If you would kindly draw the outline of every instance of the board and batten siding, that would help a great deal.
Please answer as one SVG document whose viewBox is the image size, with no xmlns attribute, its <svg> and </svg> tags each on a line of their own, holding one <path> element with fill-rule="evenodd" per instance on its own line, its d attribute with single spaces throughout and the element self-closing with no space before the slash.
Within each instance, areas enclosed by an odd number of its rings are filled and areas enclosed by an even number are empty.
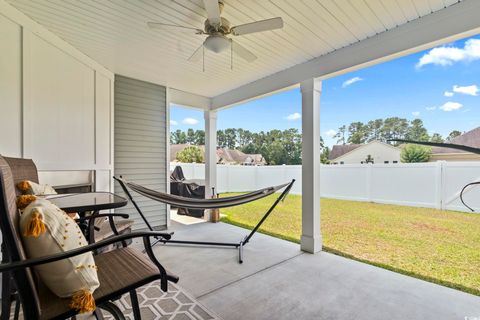
<svg viewBox="0 0 480 320">
<path fill-rule="evenodd" d="M 114 74 L 69 44 L 10 5 L 0 0 L 0 154 L 9 157 L 31 158 L 36 163 L 41 184 L 60 185 L 81 184 L 94 182 L 95 191 L 112 191 L 113 157 L 113 88 Z"/>
<path fill-rule="evenodd" d="M 114 121 L 114 165 L 116 177 L 121 175 L 126 179 L 154 190 L 166 192 L 167 188 L 167 178 L 166 174 L 167 166 L 166 138 L 167 122 L 166 97 L 166 87 L 138 80 L 116 75 L 114 89 L 115 98 Z M 162 230 L 167 224 L 167 218 L 166 205 L 146 198 L 132 192 L 132 195 L 151 225 Z M 125 207 L 116 210 L 117 213 L 128 213 L 135 222 L 134 229 L 143 229 L 147 227 L 131 203 Z M 114 191 L 119 194 L 124 194 L 117 182 Z"/>
</svg>

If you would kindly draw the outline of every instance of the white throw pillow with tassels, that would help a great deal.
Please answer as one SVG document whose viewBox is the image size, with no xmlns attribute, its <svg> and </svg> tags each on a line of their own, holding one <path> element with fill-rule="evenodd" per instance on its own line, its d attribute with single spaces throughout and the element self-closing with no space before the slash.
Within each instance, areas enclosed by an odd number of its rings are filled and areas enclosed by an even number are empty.
<svg viewBox="0 0 480 320">
<path fill-rule="evenodd" d="M 28 180 L 24 180 L 17 184 L 17 188 L 24 194 L 39 195 L 48 195 L 57 194 L 56 190 L 52 187 L 48 185 L 44 184 L 38 184 L 34 182 Z"/>
<path fill-rule="evenodd" d="M 20 218 L 20 230 L 24 247 L 29 258 L 35 258 L 55 254 L 85 246 L 87 242 L 76 222 L 63 211 L 47 200 L 29 196 L 20 196 L 17 202 L 19 209 L 24 208 Z M 70 307 L 77 310 L 81 313 L 93 311 L 95 307 L 95 302 L 92 294 L 99 285 L 96 267 L 92 253 L 88 252 L 74 257 L 38 266 L 34 268 L 45 285 L 56 295 L 63 298 L 72 297 Z"/>
</svg>

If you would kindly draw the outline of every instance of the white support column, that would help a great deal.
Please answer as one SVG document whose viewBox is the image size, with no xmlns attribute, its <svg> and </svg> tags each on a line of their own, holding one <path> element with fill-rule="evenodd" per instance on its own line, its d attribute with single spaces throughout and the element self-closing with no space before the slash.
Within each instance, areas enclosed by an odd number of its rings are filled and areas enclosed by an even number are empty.
<svg viewBox="0 0 480 320">
<path fill-rule="evenodd" d="M 217 111 L 204 111 L 205 127 L 205 185 L 206 189 L 205 196 L 209 199 L 212 195 L 212 187 L 215 187 L 215 192 L 217 192 L 217 166 L 216 162 L 217 132 Z M 208 211 L 206 209 L 205 219 L 209 220 Z"/>
<path fill-rule="evenodd" d="M 301 82 L 302 104 L 302 225 L 301 248 L 305 252 L 315 253 L 322 250 L 322 242 L 320 228 L 320 107 L 321 81 L 316 79 L 311 79 Z"/>
<path fill-rule="evenodd" d="M 166 176 L 166 193 L 170 194 L 170 174 L 171 170 L 170 165 L 170 147 L 171 149 L 170 142 L 170 89 L 168 86 L 166 89 L 166 126 L 165 130 L 166 140 L 166 172 L 165 170 Z M 166 204 L 166 210 L 167 221 L 166 223 L 168 229 L 171 225 L 171 206 L 168 204 Z"/>
</svg>

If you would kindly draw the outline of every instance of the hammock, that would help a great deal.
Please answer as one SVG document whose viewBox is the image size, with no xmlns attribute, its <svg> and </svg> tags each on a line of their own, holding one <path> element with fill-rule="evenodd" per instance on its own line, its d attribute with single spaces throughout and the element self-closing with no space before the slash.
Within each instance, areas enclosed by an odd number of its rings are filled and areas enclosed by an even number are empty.
<svg viewBox="0 0 480 320">
<path fill-rule="evenodd" d="M 265 188 L 242 195 L 230 197 L 209 199 L 197 199 L 184 197 L 165 193 L 146 188 L 133 182 L 129 182 L 122 178 L 118 178 L 117 181 L 121 181 L 132 190 L 140 194 L 153 200 L 168 204 L 177 207 L 193 209 L 212 209 L 232 207 L 258 200 L 274 193 L 281 189 L 285 188 L 289 183 L 284 184 L 277 186 Z"/>
<path fill-rule="evenodd" d="M 240 242 L 234 243 L 213 242 L 201 241 L 168 240 L 163 238 L 157 238 L 157 240 L 152 246 L 160 242 L 164 244 L 171 243 L 185 245 L 216 246 L 230 247 L 238 249 L 238 259 L 239 263 L 243 263 L 243 246 L 247 244 L 252 237 L 275 208 L 279 202 L 284 200 L 293 186 L 295 180 L 282 185 L 265 188 L 242 195 L 222 198 L 208 199 L 195 199 L 178 196 L 152 190 L 132 182 L 127 181 L 121 177 L 112 177 L 118 181 L 123 190 L 136 209 L 147 226 L 150 230 L 154 230 L 129 192 L 128 188 L 144 196 L 156 201 L 182 208 L 201 209 L 211 209 L 231 207 L 247 203 L 258 200 L 273 194 L 279 190 L 284 189 L 272 205 L 262 217 L 249 234 L 243 238 Z"/>
</svg>

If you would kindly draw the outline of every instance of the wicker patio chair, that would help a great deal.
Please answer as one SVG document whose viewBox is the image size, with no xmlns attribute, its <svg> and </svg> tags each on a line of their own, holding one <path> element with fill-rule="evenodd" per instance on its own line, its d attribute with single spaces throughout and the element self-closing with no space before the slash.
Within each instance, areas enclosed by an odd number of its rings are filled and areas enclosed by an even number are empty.
<svg viewBox="0 0 480 320">
<path fill-rule="evenodd" d="M 29 159 L 19 158 L 3 157 L 11 169 L 14 183 L 16 186 L 20 182 L 26 180 L 33 181 L 31 182 L 39 183 L 38 173 L 37 168 L 33 160 Z M 21 194 L 21 192 L 17 187 L 15 189 L 17 196 Z"/>
<path fill-rule="evenodd" d="M 93 230 L 91 237 L 88 239 L 89 243 L 97 242 L 122 233 L 133 226 L 134 221 L 126 218 L 122 219 L 113 219 L 112 215 L 105 217 L 97 217 L 93 219 L 88 219 L 89 227 L 88 225 L 89 230 Z M 30 159 L 17 158 L 3 157 L 10 167 L 12 172 L 14 184 L 17 185 L 20 181 L 28 180 L 39 184 L 38 172 L 35 163 Z M 17 187 L 15 188 L 17 196 L 21 194 Z M 125 217 L 125 215 L 120 215 L 116 217 Z M 94 224 L 95 228 L 92 228 Z"/>
<path fill-rule="evenodd" d="M 121 248 L 94 256 L 95 263 L 98 267 L 98 274 L 100 286 L 94 293 L 94 297 L 99 308 L 108 311 L 117 319 L 125 319 L 120 311 L 112 301 L 128 293 L 130 297 L 135 319 L 141 318 L 137 295 L 135 289 L 154 281 L 160 280 L 160 286 L 163 291 L 168 291 L 168 281 L 177 282 L 179 278 L 168 273 L 155 257 L 151 248 L 150 237 L 157 236 L 169 239 L 171 234 L 156 232 L 136 232 L 117 236 L 73 250 L 53 255 L 35 259 L 27 259 L 20 237 L 18 227 L 19 214 L 16 205 L 16 199 L 15 186 L 10 168 L 4 159 L 0 157 L 0 226 L 5 246 L 10 262 L 0 265 L 0 272 L 10 272 L 17 288 L 25 319 L 67 319 L 78 313 L 68 307 L 69 299 L 58 297 L 48 290 L 34 274 L 30 268 L 38 265 L 58 261 L 63 259 L 99 249 L 113 243 L 120 242 L 139 237 L 143 238 L 146 255 L 139 250 L 131 247 Z"/>
<path fill-rule="evenodd" d="M 128 215 L 99 215 L 96 213 L 94 217 L 87 217 L 88 230 L 90 231 L 89 243 L 97 242 L 125 232 L 133 225 L 134 221 L 128 218 Z M 3 157 L 11 169 L 13 180 L 15 186 L 20 182 L 26 180 L 39 183 L 38 171 L 34 161 L 30 159 L 7 157 Z M 3 274 L 2 279 L 1 320 L 9 320 L 12 301 L 16 299 L 14 286 L 8 272 Z M 2 244 L 2 262 L 8 261 L 8 255 L 5 250 L 3 242 Z M 14 189 L 17 196 L 22 192 L 17 188 Z M 17 316 L 19 309 L 19 305 L 17 302 L 15 312 Z M 122 219 L 114 219 L 114 216 L 124 218 Z M 119 246 L 116 242 L 113 246 Z M 16 315 L 13 319 L 17 319 Z"/>
</svg>

